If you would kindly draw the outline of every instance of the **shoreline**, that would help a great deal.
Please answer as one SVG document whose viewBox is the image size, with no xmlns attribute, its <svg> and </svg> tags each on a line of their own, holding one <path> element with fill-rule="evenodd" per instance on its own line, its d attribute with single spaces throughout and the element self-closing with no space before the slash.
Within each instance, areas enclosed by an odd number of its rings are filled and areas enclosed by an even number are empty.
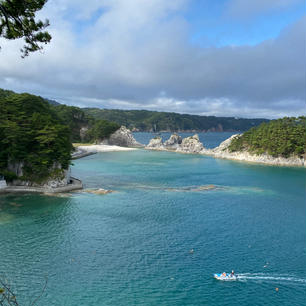
<svg viewBox="0 0 306 306">
<path fill-rule="evenodd" d="M 241 162 L 248 163 L 266 165 L 270 166 L 289 167 L 293 167 L 304 168 L 306 167 L 305 160 L 295 157 L 288 158 L 278 157 L 273 157 L 269 155 L 253 155 L 247 152 L 232 152 L 234 153 L 226 152 L 213 152 L 206 148 L 206 152 L 202 152 L 199 154 L 209 156 L 220 159 L 224 159 Z"/>
<path fill-rule="evenodd" d="M 305 168 L 306 166 L 305 160 L 297 158 L 285 158 L 279 157 L 275 158 L 271 156 L 265 155 L 251 155 L 250 153 L 244 152 L 235 153 L 223 152 L 221 153 L 213 152 L 214 149 L 205 149 L 200 152 L 186 152 L 179 150 L 174 150 L 163 148 L 144 148 L 145 150 L 170 152 L 182 154 L 188 154 L 209 156 L 218 159 L 223 159 L 235 161 L 245 163 L 257 164 L 271 166 L 288 167 L 292 167 Z"/>
<path fill-rule="evenodd" d="M 137 148 L 127 147 L 123 147 L 115 145 L 109 145 L 101 144 L 99 145 L 82 145 L 77 147 L 78 150 L 85 152 L 95 154 L 93 153 L 104 152 L 109 152 L 126 151 L 130 151 L 137 150 Z"/>
<path fill-rule="evenodd" d="M 7 186 L 3 188 L 0 189 L 0 194 L 13 193 L 40 193 L 44 194 L 49 193 L 60 193 L 83 189 L 83 186 L 82 181 L 73 177 L 69 177 L 72 182 L 65 186 L 53 188 L 43 187 L 22 186 Z"/>
</svg>

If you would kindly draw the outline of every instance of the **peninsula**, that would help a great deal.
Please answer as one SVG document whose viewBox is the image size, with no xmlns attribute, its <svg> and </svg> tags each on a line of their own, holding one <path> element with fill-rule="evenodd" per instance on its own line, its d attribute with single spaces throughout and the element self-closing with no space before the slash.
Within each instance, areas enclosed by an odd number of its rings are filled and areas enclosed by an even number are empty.
<svg viewBox="0 0 306 306">
<path fill-rule="evenodd" d="M 178 134 L 172 134 L 167 141 L 163 142 L 161 137 L 156 137 L 151 140 L 145 149 L 156 150 L 164 150 L 185 153 L 209 155 L 214 157 L 241 161 L 284 166 L 306 166 L 305 160 L 306 134 L 306 117 L 294 118 L 296 117 L 288 118 L 286 117 L 282 119 L 273 120 L 268 123 L 263 123 L 259 126 L 253 128 L 242 134 L 237 134 L 224 141 L 217 147 L 213 149 L 206 149 L 200 141 L 197 134 L 183 139 Z"/>
</svg>

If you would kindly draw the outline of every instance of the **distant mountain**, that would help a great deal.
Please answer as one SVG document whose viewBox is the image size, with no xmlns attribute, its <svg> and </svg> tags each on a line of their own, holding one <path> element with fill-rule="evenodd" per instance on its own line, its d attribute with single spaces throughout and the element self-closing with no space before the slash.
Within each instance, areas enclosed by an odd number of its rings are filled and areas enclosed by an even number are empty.
<svg viewBox="0 0 306 306">
<path fill-rule="evenodd" d="M 140 110 L 124 110 L 110 109 L 88 108 L 81 108 L 73 106 L 67 106 L 51 99 L 42 98 L 51 105 L 57 108 L 58 115 L 63 119 L 65 123 L 69 125 L 72 131 L 74 141 L 80 141 L 80 128 L 92 126 L 94 119 L 99 120 L 105 120 L 117 123 L 120 127 L 122 124 L 133 131 L 148 131 L 152 132 L 167 131 L 171 132 L 186 131 L 194 132 L 197 131 L 210 131 L 214 132 L 229 131 L 245 131 L 251 128 L 259 125 L 264 122 L 268 122 L 270 120 L 261 118 L 255 119 L 247 119 L 232 117 L 226 117 L 204 116 L 163 112 Z M 13 94 L 14 92 L 6 90 L 0 89 L 0 98 Z"/>
<path fill-rule="evenodd" d="M 140 110 L 123 110 L 109 109 L 87 108 L 83 108 L 85 113 L 97 119 L 104 119 L 118 123 L 120 125 L 124 125 L 130 129 L 136 131 L 149 131 L 153 132 L 166 131 L 174 132 L 175 131 L 210 131 L 214 132 L 229 131 L 245 131 L 264 122 L 268 122 L 270 120 L 261 118 L 257 119 L 247 119 L 231 117 L 226 117 L 204 116 L 163 112 Z"/>
</svg>

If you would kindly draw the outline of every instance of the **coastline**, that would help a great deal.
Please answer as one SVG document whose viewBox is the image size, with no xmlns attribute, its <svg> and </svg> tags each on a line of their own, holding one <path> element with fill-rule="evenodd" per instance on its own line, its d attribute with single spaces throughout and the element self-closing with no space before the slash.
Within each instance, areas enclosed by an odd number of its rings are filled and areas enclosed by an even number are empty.
<svg viewBox="0 0 306 306">
<path fill-rule="evenodd" d="M 22 186 L 7 186 L 3 188 L 0 188 L 0 194 L 11 193 L 43 193 L 41 194 L 48 193 L 60 193 L 83 189 L 83 186 L 82 181 L 73 177 L 70 177 L 70 183 L 65 186 L 57 187 L 42 187 Z"/>
<path fill-rule="evenodd" d="M 228 147 L 230 146 L 231 142 L 238 134 L 233 135 L 227 139 L 220 143 L 220 145 L 212 149 L 206 149 L 199 140 L 198 134 L 183 139 L 176 134 L 172 134 L 169 139 L 165 142 L 162 141 L 161 137 L 156 137 L 152 139 L 145 149 L 149 150 L 173 152 L 185 154 L 197 154 L 211 156 L 215 158 L 231 160 L 256 164 L 261 164 L 273 166 L 302 167 L 306 167 L 306 163 L 304 158 L 300 158 L 296 156 L 292 156 L 288 158 L 280 157 L 274 157 L 267 154 L 255 155 L 246 151 L 234 152 L 229 152 Z"/>
<path fill-rule="evenodd" d="M 200 154 L 211 156 L 215 158 L 232 160 L 246 163 L 261 164 L 273 166 L 296 167 L 306 167 L 305 160 L 297 157 L 284 158 L 282 157 L 273 157 L 269 155 L 265 154 L 259 155 L 253 155 L 247 152 L 233 152 L 231 153 L 227 151 L 221 152 L 213 152 L 213 150 L 206 149 L 202 152 Z"/>
</svg>

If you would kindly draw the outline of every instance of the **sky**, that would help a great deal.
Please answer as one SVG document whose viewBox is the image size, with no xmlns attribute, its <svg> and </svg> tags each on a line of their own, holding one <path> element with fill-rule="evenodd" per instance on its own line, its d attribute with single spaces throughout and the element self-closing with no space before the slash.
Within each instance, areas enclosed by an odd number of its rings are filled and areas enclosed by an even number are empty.
<svg viewBox="0 0 306 306">
<path fill-rule="evenodd" d="M 249 118 L 277 118 L 285 116 L 306 115 L 306 21 L 304 0 L 109 0 L 49 0 L 36 17 L 51 20 L 48 30 L 53 37 L 51 43 L 45 46 L 43 51 L 34 53 L 22 60 L 20 50 L 23 40 L 9 41 L 0 38 L 0 88 L 35 94 L 66 104 L 87 107 L 126 109 L 143 109 L 203 115 L 230 116 Z"/>
</svg>

